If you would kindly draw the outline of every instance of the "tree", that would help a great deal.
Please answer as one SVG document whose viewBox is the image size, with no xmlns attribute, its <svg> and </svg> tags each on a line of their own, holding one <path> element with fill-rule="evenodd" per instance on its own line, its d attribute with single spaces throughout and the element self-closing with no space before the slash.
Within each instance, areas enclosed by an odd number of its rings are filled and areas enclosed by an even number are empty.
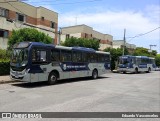
<svg viewBox="0 0 160 121">
<path fill-rule="evenodd" d="M 119 48 L 115 49 L 116 48 L 107 48 L 103 51 L 108 52 L 110 52 L 111 58 L 111 70 L 114 70 L 116 68 L 116 64 L 120 55 L 121 57 L 123 53 L 123 49 Z M 125 48 L 124 54 L 127 55 L 129 54 L 127 49 Z"/>
<path fill-rule="evenodd" d="M 147 48 L 139 47 L 137 47 L 134 53 L 133 54 L 133 55 L 138 56 L 146 56 L 155 57 L 157 53 L 158 52 L 154 50 L 151 52 L 149 52 Z"/>
<path fill-rule="evenodd" d="M 91 39 L 78 38 L 72 37 L 67 39 L 61 44 L 64 46 L 72 47 L 75 46 L 83 47 L 92 48 L 96 50 L 98 50 L 99 46 L 99 41 Z"/>
<path fill-rule="evenodd" d="M 157 66 L 160 67 L 160 54 L 157 54 L 156 58 L 155 56 L 155 61 Z"/>
<path fill-rule="evenodd" d="M 38 30 L 31 28 L 22 28 L 24 29 L 14 30 L 13 29 L 12 34 L 11 37 L 9 39 L 8 43 L 9 47 L 10 50 L 14 44 L 18 42 L 27 41 L 42 42 L 48 44 L 52 43 L 53 39 L 47 35 L 43 33 L 38 31 Z"/>
<path fill-rule="evenodd" d="M 0 61 L 3 61 L 11 59 L 10 58 L 10 51 L 0 49 Z"/>
</svg>

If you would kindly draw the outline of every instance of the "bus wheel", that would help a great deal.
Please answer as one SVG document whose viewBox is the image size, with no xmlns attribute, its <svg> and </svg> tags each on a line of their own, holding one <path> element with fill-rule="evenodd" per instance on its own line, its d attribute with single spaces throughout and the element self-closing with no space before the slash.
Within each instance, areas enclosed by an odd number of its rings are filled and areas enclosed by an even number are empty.
<svg viewBox="0 0 160 121">
<path fill-rule="evenodd" d="M 98 77 L 98 72 L 95 68 L 92 73 L 92 77 L 93 79 L 97 79 Z"/>
<path fill-rule="evenodd" d="M 53 72 L 52 71 L 49 75 L 48 80 L 48 84 L 52 85 L 56 83 L 57 81 L 57 75 Z"/>
<path fill-rule="evenodd" d="M 149 66 L 147 73 L 150 73 L 151 72 L 151 68 Z"/>
<path fill-rule="evenodd" d="M 124 72 L 123 70 L 123 74 L 126 74 L 125 70 Z"/>
<path fill-rule="evenodd" d="M 137 75 L 138 71 L 138 68 L 135 68 L 135 72 Z"/>
</svg>

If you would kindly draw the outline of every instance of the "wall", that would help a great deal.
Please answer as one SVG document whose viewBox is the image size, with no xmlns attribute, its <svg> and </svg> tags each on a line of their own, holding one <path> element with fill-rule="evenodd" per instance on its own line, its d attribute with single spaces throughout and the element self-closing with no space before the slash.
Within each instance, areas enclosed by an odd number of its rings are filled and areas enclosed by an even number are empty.
<svg viewBox="0 0 160 121">
<path fill-rule="evenodd" d="M 79 25 L 66 27 L 62 28 L 61 42 L 62 40 L 63 42 L 66 38 L 66 34 L 69 34 L 70 36 L 71 38 L 71 36 L 79 38 L 81 37 L 82 38 L 93 39 L 97 39 L 99 41 L 100 39 L 100 49 L 102 50 L 108 47 L 111 47 L 112 49 L 112 44 L 113 36 L 106 34 L 101 33 L 97 31 L 93 30 L 93 28 L 83 24 L 84 25 Z M 81 35 L 81 36 L 79 35 L 80 33 Z"/>
<path fill-rule="evenodd" d="M 35 7 L 31 5 L 21 2 L 10 2 L 10 4 L 6 3 L 0 3 L 0 7 L 9 10 L 9 13 L 8 18 L 2 17 L 0 15 L 0 29 L 7 30 L 11 32 L 14 28 L 15 30 L 27 27 L 30 28 L 35 28 L 40 31 L 43 32 L 56 40 L 55 45 L 57 42 L 58 24 L 58 13 L 55 12 L 50 10 L 43 7 Z M 25 22 L 20 22 L 16 20 L 16 13 L 18 13 L 22 14 L 26 16 Z M 55 22 L 55 28 L 51 28 L 51 21 L 54 22 Z M 7 19 L 9 20 L 13 20 L 13 22 L 8 22 Z M 44 20 L 42 21 L 41 17 L 44 17 Z M 1 0 L 2 2 L 6 2 L 5 0 Z M 15 9 L 16 8 L 18 9 Z"/>
<path fill-rule="evenodd" d="M 6 38 L 4 38 L 0 37 L 0 49 L 6 49 L 8 44 L 6 43 L 8 43 L 8 39 Z"/>
</svg>

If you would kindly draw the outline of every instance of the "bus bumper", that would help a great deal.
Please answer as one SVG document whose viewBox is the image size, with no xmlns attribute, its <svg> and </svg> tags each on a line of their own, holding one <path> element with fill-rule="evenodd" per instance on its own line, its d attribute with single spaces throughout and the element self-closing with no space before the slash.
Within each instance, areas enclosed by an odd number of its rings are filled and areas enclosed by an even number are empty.
<svg viewBox="0 0 160 121">
<path fill-rule="evenodd" d="M 13 80 L 21 81 L 26 82 L 30 82 L 30 74 L 26 73 L 26 70 L 24 70 L 21 72 L 13 71 L 11 68 L 10 71 L 10 78 Z"/>
<path fill-rule="evenodd" d="M 135 69 L 133 68 L 118 68 L 117 71 L 120 72 L 131 72 L 131 73 L 135 72 Z"/>
</svg>

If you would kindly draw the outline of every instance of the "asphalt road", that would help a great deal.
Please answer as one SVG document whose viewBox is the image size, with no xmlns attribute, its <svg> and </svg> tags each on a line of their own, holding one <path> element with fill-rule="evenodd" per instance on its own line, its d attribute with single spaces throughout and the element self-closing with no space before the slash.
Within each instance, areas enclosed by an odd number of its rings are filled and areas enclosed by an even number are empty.
<svg viewBox="0 0 160 121">
<path fill-rule="evenodd" d="M 55 85 L 50 86 L 44 83 L 40 83 L 28 84 L 20 83 L 0 84 L 0 112 L 43 112 L 160 112 L 160 72 L 156 71 L 151 73 L 129 74 L 124 74 L 110 73 L 106 74 L 95 80 L 89 78 L 66 80 L 62 80 Z"/>
</svg>

